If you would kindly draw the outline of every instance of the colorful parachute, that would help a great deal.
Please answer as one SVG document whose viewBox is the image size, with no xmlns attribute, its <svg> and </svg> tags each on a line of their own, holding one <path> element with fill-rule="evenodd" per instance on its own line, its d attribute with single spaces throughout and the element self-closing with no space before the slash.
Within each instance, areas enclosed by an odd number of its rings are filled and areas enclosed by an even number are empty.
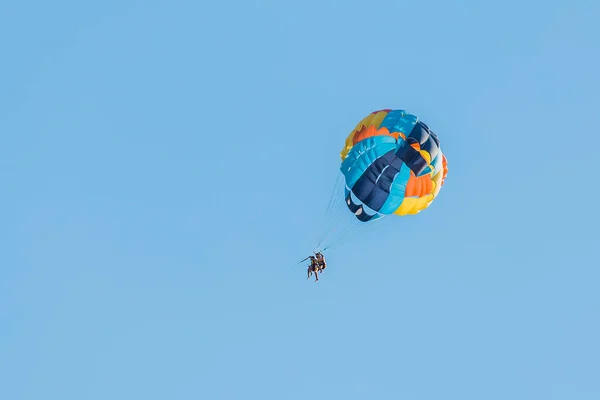
<svg viewBox="0 0 600 400">
<path fill-rule="evenodd" d="M 373 112 L 362 120 L 350 134 L 341 153 L 342 162 L 340 169 L 345 179 L 345 203 L 360 221 L 374 220 L 390 214 L 401 215 L 416 214 L 429 206 L 437 196 L 447 175 L 447 161 L 441 150 L 438 137 L 418 117 L 403 110 L 391 110 L 387 109 Z"/>
<path fill-rule="evenodd" d="M 338 246 L 344 240 L 371 225 L 365 222 L 377 220 L 387 215 L 397 215 L 401 216 L 416 214 L 430 206 L 439 193 L 448 171 L 446 158 L 441 149 L 439 140 L 436 134 L 416 116 L 404 110 L 394 110 L 386 109 L 373 112 L 362 120 L 349 135 L 341 152 L 341 162 L 339 175 L 323 219 L 323 227 L 314 250 L 323 250 Z"/>
</svg>

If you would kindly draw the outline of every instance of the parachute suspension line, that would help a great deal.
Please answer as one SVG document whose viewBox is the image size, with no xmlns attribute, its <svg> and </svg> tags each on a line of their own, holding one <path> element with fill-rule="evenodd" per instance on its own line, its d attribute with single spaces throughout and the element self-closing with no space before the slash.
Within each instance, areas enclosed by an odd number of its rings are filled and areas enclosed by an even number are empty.
<svg viewBox="0 0 600 400">
<path fill-rule="evenodd" d="M 337 236 L 328 244 L 327 248 L 330 249 L 338 248 L 360 234 L 371 229 L 375 225 L 375 221 L 362 222 L 356 219 L 354 215 L 350 214 L 350 218 L 354 219 L 350 226 Z"/>
<path fill-rule="evenodd" d="M 340 213 L 333 213 L 339 207 L 336 205 L 344 192 L 344 176 L 338 171 L 336 182 L 334 186 L 325 212 L 322 219 L 318 237 L 317 238 L 317 244 L 314 246 L 316 251 L 319 247 L 331 233 L 332 231 L 340 221 L 340 215 L 334 215 Z"/>
<path fill-rule="evenodd" d="M 314 252 L 337 248 L 364 231 L 370 230 L 378 221 L 371 221 L 365 222 L 358 220 L 354 214 L 349 210 L 345 198 L 345 189 L 346 185 L 344 176 L 338 169 L 338 174 L 321 223 L 321 227 L 317 236 L 317 241 L 313 250 Z"/>
<path fill-rule="evenodd" d="M 331 243 L 331 238 L 335 238 L 340 236 L 346 229 L 343 223 L 344 221 L 345 223 L 343 214 L 338 213 L 338 217 L 335 222 L 328 231 L 326 236 L 318 243 L 317 248 L 318 248 L 323 244 Z M 326 245 L 327 249 L 331 247 Z"/>
<path fill-rule="evenodd" d="M 317 248 L 324 244 L 326 245 L 331 239 L 336 237 L 340 235 L 347 229 L 348 222 L 348 218 L 353 216 L 351 212 L 346 208 L 344 203 L 342 193 L 340 193 L 338 199 L 337 203 L 333 209 L 332 215 L 330 219 L 330 222 L 326 230 L 324 235 L 319 242 L 316 247 Z"/>
<path fill-rule="evenodd" d="M 358 220 L 351 222 L 349 227 L 344 230 L 337 236 L 332 240 L 330 244 L 330 248 L 340 244 L 350 237 L 355 233 L 357 233 L 365 228 L 367 224 L 359 222 Z"/>
<path fill-rule="evenodd" d="M 344 179 L 342 174 L 338 172 L 335 185 L 334 186 L 329 200 L 328 205 L 322 220 L 321 225 L 321 234 L 323 234 L 326 222 L 330 219 L 330 216 L 334 208 L 334 205 L 341 194 L 343 189 L 343 181 Z"/>
<path fill-rule="evenodd" d="M 338 171 L 335 185 L 332 191 L 332 196 L 330 197 L 328 205 L 327 212 L 328 213 L 333 209 L 334 205 L 339 197 L 343 191 L 344 183 L 344 176 Z"/>
</svg>

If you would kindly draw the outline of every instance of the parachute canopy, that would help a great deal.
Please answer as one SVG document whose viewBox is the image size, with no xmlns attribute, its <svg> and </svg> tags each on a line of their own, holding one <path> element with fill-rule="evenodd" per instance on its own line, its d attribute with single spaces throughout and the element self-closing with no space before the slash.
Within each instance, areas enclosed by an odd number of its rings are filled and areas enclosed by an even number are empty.
<svg viewBox="0 0 600 400">
<path fill-rule="evenodd" d="M 338 178 L 329 201 L 315 249 L 320 251 L 340 246 L 346 240 L 373 225 L 371 222 L 388 215 L 404 216 L 417 214 L 431 205 L 440 192 L 448 171 L 446 158 L 441 149 L 440 142 L 436 134 L 416 116 L 404 110 L 383 109 L 373 112 L 361 120 L 355 128 L 347 137 L 340 155 L 342 160 L 338 173 Z"/>
<path fill-rule="evenodd" d="M 438 137 L 424 122 L 419 121 L 418 117 L 403 110 L 384 109 L 373 112 L 362 120 L 348 136 L 341 154 L 342 161 L 340 169 L 345 179 L 345 202 L 348 208 L 359 220 L 364 222 L 380 218 L 385 215 L 395 214 L 401 216 L 418 213 L 428 207 L 437 196 L 447 175 L 447 160 L 441 149 Z"/>
</svg>

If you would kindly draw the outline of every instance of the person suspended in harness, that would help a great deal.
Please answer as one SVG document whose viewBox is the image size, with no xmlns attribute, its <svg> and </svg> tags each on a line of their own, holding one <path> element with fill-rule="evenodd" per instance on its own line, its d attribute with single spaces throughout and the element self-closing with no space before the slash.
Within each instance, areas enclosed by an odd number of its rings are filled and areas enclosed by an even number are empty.
<svg viewBox="0 0 600 400">
<path fill-rule="evenodd" d="M 314 256 L 309 256 L 308 259 L 310 259 L 310 264 L 307 271 L 307 279 L 309 279 L 314 272 L 316 278 L 315 282 L 318 282 L 319 278 L 318 276 L 319 272 L 323 272 L 326 267 L 326 262 L 324 257 L 321 252 L 317 252 Z"/>
<path fill-rule="evenodd" d="M 320 272 L 323 272 L 326 267 L 326 262 L 324 257 L 322 253 L 321 252 L 317 252 L 316 254 L 315 252 L 316 259 L 317 265 L 318 263 L 318 268 Z"/>
<path fill-rule="evenodd" d="M 319 264 L 315 256 L 309 256 L 310 262 L 311 262 L 309 266 L 308 265 L 307 275 L 308 273 L 307 279 L 309 279 L 312 275 L 314 273 L 316 278 L 314 282 L 318 282 L 319 278 L 318 275 L 320 268 L 319 269 Z"/>
</svg>

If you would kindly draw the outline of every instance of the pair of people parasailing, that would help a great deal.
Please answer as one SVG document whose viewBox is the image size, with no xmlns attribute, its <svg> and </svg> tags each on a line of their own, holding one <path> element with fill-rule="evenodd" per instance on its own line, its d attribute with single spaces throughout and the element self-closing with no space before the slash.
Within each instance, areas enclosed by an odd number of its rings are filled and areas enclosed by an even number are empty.
<svg viewBox="0 0 600 400">
<path fill-rule="evenodd" d="M 317 252 L 314 256 L 309 256 L 310 261 L 311 263 L 308 267 L 308 272 L 307 280 L 311 277 L 314 272 L 315 275 L 315 282 L 318 282 L 319 278 L 318 276 L 319 272 L 323 272 L 326 267 L 326 262 L 324 257 L 321 252 Z"/>
</svg>

